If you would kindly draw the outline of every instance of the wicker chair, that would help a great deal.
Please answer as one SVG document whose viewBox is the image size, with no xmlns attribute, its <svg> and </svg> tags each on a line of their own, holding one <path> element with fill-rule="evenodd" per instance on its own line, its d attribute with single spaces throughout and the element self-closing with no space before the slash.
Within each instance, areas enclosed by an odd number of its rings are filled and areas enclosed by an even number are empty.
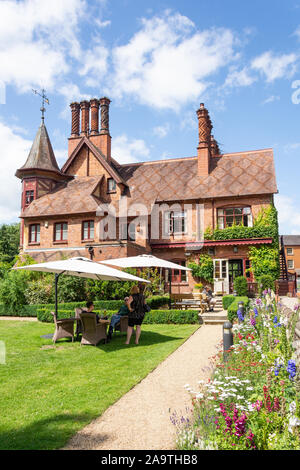
<svg viewBox="0 0 300 470">
<path fill-rule="evenodd" d="M 119 323 L 115 326 L 115 331 L 120 331 L 120 333 L 122 333 L 127 332 L 128 324 L 128 316 L 122 316 Z"/>
<path fill-rule="evenodd" d="M 97 323 L 96 315 L 94 313 L 80 312 L 79 315 L 81 320 L 82 326 L 82 334 L 81 345 L 92 345 L 96 346 L 102 339 L 106 341 L 107 337 L 107 326 L 110 321 L 104 321 Z"/>
<path fill-rule="evenodd" d="M 55 344 L 58 339 L 59 339 L 71 337 L 73 343 L 74 339 L 74 319 L 70 318 L 69 318 L 58 320 L 55 313 L 51 312 L 54 318 L 54 322 L 56 327 L 53 337 L 53 341 Z"/>
</svg>

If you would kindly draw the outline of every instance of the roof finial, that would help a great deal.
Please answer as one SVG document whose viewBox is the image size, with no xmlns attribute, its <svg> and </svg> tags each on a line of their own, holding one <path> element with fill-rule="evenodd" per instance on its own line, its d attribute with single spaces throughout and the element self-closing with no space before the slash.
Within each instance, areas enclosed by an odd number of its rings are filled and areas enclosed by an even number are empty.
<svg viewBox="0 0 300 470">
<path fill-rule="evenodd" d="M 46 96 L 46 90 L 42 88 L 41 93 L 36 90 L 32 90 L 34 93 L 42 97 L 42 108 L 41 106 L 40 110 L 42 114 L 42 122 L 44 122 L 44 114 L 46 110 L 45 107 L 45 103 L 50 104 L 48 98 Z"/>
</svg>

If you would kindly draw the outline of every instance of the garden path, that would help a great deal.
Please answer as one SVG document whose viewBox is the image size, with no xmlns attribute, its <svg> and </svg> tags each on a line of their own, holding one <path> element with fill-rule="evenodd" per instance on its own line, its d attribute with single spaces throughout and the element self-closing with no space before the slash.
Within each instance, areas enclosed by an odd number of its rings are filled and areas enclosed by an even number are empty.
<svg viewBox="0 0 300 470">
<path fill-rule="evenodd" d="M 175 441 L 176 429 L 169 419 L 175 410 L 178 416 L 187 416 L 191 406 L 190 396 L 184 388 L 184 384 L 190 384 L 192 390 L 198 390 L 198 380 L 209 378 L 212 371 L 212 365 L 209 359 L 218 352 L 222 338 L 222 325 L 205 325 L 200 328 L 183 344 L 144 379 L 107 410 L 102 415 L 80 431 L 70 440 L 64 449 L 125 450 L 170 450 L 175 448 Z"/>
</svg>

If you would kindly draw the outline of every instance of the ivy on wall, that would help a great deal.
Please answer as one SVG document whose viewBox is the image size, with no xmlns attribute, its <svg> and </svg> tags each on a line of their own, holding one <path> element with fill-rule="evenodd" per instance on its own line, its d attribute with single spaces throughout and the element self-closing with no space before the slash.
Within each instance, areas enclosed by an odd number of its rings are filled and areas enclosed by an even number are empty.
<svg viewBox="0 0 300 470">
<path fill-rule="evenodd" d="M 213 282 L 213 261 L 211 257 L 209 255 L 203 254 L 204 255 L 200 255 L 198 263 L 194 261 L 189 263 L 188 266 L 192 271 L 192 276 L 195 278 L 199 278 L 211 283 Z"/>
<path fill-rule="evenodd" d="M 269 245 L 253 246 L 249 247 L 249 259 L 251 263 L 251 269 L 256 279 L 260 276 L 266 274 L 271 275 L 273 279 L 278 279 L 280 273 L 279 256 L 279 243 L 278 222 L 277 209 L 271 204 L 266 208 L 262 208 L 253 223 L 253 227 L 248 227 L 241 225 L 235 225 L 221 229 L 217 228 L 213 231 L 211 227 L 207 228 L 204 234 L 205 240 L 225 240 L 255 238 L 272 238 L 273 242 Z"/>
</svg>

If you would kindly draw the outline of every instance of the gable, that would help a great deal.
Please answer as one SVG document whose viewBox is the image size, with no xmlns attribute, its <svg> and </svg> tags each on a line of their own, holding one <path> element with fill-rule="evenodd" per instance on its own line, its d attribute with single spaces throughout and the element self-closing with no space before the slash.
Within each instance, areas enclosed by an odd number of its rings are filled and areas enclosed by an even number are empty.
<svg viewBox="0 0 300 470">
<path fill-rule="evenodd" d="M 104 167 L 99 160 L 90 149 L 87 145 L 83 145 L 76 155 L 66 172 L 66 174 L 76 176 L 99 176 L 104 174 L 109 176 L 107 172 Z"/>
</svg>

